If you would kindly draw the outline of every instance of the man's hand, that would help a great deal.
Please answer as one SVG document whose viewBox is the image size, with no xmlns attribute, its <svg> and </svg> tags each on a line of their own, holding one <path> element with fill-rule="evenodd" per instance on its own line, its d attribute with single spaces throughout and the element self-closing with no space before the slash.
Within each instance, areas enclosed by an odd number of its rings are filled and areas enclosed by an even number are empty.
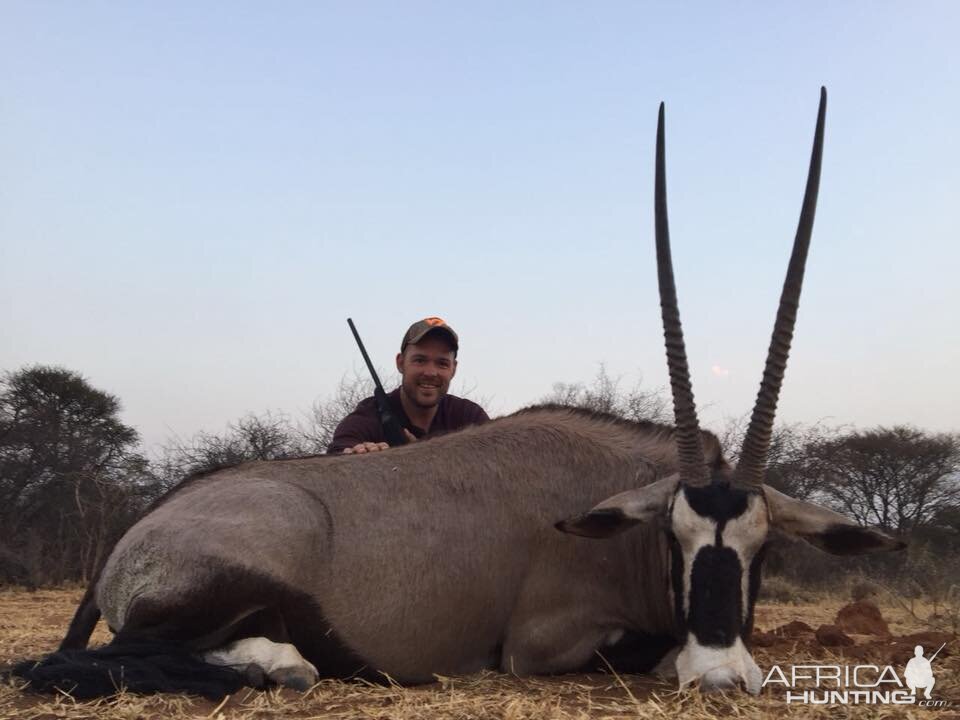
<svg viewBox="0 0 960 720">
<path fill-rule="evenodd" d="M 389 445 L 385 442 L 363 442 L 351 447 L 345 448 L 342 452 L 342 454 L 362 454 L 372 452 L 376 452 L 388 449 Z"/>
<path fill-rule="evenodd" d="M 390 446 L 385 442 L 363 442 L 351 447 L 345 448 L 341 454 L 363 454 L 373 452 L 377 452 L 388 449 Z M 402 428 L 408 442 L 416 442 L 417 438 L 406 428 Z"/>
</svg>

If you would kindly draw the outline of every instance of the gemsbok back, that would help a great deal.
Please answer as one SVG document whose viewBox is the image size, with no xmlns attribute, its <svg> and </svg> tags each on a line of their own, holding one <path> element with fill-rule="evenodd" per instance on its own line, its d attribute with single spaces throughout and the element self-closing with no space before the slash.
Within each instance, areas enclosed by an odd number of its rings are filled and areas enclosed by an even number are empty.
<svg viewBox="0 0 960 720">
<path fill-rule="evenodd" d="M 901 543 L 827 509 L 791 498 L 763 484 L 777 401 L 789 351 L 815 212 L 822 156 L 826 95 L 822 89 L 805 197 L 759 392 L 736 468 L 725 460 L 716 437 L 698 427 L 676 297 L 667 224 L 663 110 L 660 106 L 656 148 L 655 233 L 662 316 L 675 413 L 675 429 L 555 406 L 532 407 L 482 426 L 375 454 L 252 462 L 194 477 L 174 489 L 123 536 L 86 593 L 59 651 L 38 662 L 22 662 L 13 671 L 41 692 L 60 688 L 80 698 L 113 693 L 122 687 L 135 692 L 178 691 L 219 697 L 244 685 L 307 688 L 320 677 L 365 676 L 414 683 L 491 668 L 521 675 L 579 671 L 600 665 L 599 654 L 618 672 L 646 671 L 656 664 L 675 671 L 681 687 L 695 682 L 703 690 L 741 687 L 758 693 L 762 676 L 747 647 L 768 539 L 774 527 L 836 555 L 902 548 Z M 116 636 L 105 648 L 84 649 L 101 614 Z"/>
</svg>

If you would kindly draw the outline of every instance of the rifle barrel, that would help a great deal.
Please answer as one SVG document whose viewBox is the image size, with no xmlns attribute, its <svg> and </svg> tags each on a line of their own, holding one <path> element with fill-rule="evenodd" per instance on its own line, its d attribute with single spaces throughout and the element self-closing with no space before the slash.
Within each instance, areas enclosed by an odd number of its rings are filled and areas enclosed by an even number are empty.
<svg viewBox="0 0 960 720">
<path fill-rule="evenodd" d="M 932 662 L 943 648 L 945 647 L 946 642 L 944 642 L 936 652 L 930 657 L 929 662 L 933 663 Z"/>
<path fill-rule="evenodd" d="M 359 348 L 363 358 L 374 381 L 376 388 L 382 391 L 383 389 L 382 385 L 364 346 L 362 341 L 351 318 L 348 318 L 347 321 L 351 331 Z"/>
</svg>

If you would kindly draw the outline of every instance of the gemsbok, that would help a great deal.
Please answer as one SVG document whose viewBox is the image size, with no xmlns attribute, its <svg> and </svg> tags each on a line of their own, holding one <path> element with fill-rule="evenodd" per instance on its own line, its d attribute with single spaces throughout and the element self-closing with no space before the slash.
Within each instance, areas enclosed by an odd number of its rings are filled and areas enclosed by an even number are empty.
<svg viewBox="0 0 960 720">
<path fill-rule="evenodd" d="M 221 696 L 242 686 L 274 683 L 306 689 L 320 677 L 383 676 L 408 684 L 490 668 L 521 675 L 578 671 L 598 664 L 598 651 L 619 672 L 672 667 L 681 686 L 758 691 L 762 678 L 748 648 L 765 549 L 774 527 L 836 555 L 902 548 L 904 544 L 824 508 L 788 497 L 764 484 L 767 452 L 793 331 L 815 211 L 823 145 L 826 92 L 822 90 L 804 201 L 760 389 L 736 467 L 725 460 L 716 437 L 698 427 L 674 285 L 667 220 L 663 104 L 660 108 L 656 145 L 655 230 L 659 287 L 676 427 L 637 423 L 566 407 L 537 406 L 457 433 L 376 453 L 247 463 L 194 477 L 174 489 L 124 535 L 87 591 L 59 651 L 38 662 L 20 662 L 14 672 L 40 691 L 61 688 L 80 698 L 114 693 L 120 686 L 136 692 L 175 691 Z M 84 649 L 101 614 L 116 637 L 104 648 Z"/>
</svg>

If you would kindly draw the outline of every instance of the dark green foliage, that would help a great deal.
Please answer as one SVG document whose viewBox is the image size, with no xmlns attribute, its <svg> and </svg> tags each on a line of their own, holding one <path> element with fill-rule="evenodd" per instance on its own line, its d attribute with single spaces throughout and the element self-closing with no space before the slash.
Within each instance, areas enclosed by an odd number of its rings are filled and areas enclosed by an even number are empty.
<svg viewBox="0 0 960 720">
<path fill-rule="evenodd" d="M 64 368 L 37 365 L 6 374 L 0 380 L 0 581 L 13 581 L 30 585 L 88 578 L 155 489 L 146 459 L 136 452 L 138 433 L 119 420 L 120 404 L 116 397 L 92 387 L 83 377 Z"/>
</svg>

